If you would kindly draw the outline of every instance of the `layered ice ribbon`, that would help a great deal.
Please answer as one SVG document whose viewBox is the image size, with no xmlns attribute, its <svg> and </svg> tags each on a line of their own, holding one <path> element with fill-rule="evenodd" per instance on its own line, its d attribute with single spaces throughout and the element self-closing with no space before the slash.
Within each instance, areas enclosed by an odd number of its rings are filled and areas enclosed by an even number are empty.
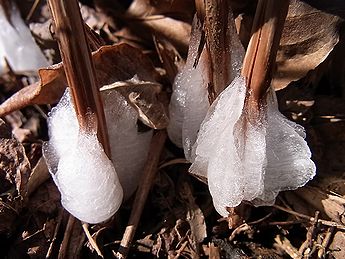
<svg viewBox="0 0 345 259">
<path fill-rule="evenodd" d="M 142 133 L 138 131 L 137 125 L 138 115 L 134 108 L 129 105 L 124 97 L 115 91 L 108 91 L 102 92 L 104 103 L 104 109 L 108 130 L 112 156 L 112 162 L 106 155 L 101 145 L 98 141 L 96 131 L 87 133 L 80 130 L 68 88 L 57 106 L 52 109 L 48 121 L 50 140 L 44 146 L 44 154 L 51 174 L 61 194 L 61 201 L 64 208 L 77 218 L 88 223 L 99 223 L 108 219 L 117 211 L 123 200 L 131 196 L 137 187 L 145 163 L 152 134 L 152 130 Z M 95 120 L 91 113 L 89 126 L 96 129 Z"/>
<path fill-rule="evenodd" d="M 250 201 L 256 205 L 272 205 L 280 191 L 295 189 L 304 185 L 314 177 L 316 169 L 311 157 L 311 153 L 305 139 L 305 132 L 302 126 L 290 121 L 279 112 L 275 94 L 271 88 L 266 97 L 266 104 L 260 107 L 260 115 L 253 120 L 245 109 L 246 85 L 245 79 L 239 76 L 219 95 L 208 111 L 206 116 L 201 125 L 193 150 L 194 155 L 190 173 L 207 178 L 214 205 L 218 213 L 225 217 L 228 213 L 225 207 L 235 207 L 243 201 Z"/>
</svg>

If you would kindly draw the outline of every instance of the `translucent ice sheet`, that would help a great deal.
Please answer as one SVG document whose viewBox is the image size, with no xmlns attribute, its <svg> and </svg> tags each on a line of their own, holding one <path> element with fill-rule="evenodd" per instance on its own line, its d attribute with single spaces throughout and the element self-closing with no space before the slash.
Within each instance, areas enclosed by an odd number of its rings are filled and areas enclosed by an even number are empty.
<svg viewBox="0 0 345 259">
<path fill-rule="evenodd" d="M 10 17 L 10 21 L 8 21 L 3 8 L 0 4 L 0 74 L 2 72 L 4 65 L 4 58 L 6 58 L 9 64 L 14 71 L 29 71 L 36 70 L 42 67 L 46 67 L 49 65 L 47 61 L 39 48 L 36 44 L 31 34 L 29 28 L 25 24 L 21 17 L 19 12 L 14 3 L 11 3 Z"/>
<path fill-rule="evenodd" d="M 113 165 L 104 152 L 103 147 L 98 143 L 96 132 L 92 133 L 87 133 L 80 131 L 75 113 L 71 103 L 71 100 L 68 89 L 58 105 L 50 113 L 48 122 L 49 126 L 50 141 L 44 145 L 44 155 L 53 178 L 61 194 L 61 202 L 65 209 L 80 220 L 90 223 L 98 223 L 109 219 L 118 209 L 121 204 L 123 196 L 123 191 Z M 90 116 L 90 124 L 95 123 Z"/>
<path fill-rule="evenodd" d="M 238 76 L 219 96 L 210 108 L 201 126 L 196 143 L 193 147 L 196 157 L 190 169 L 191 173 L 208 179 L 208 184 L 215 208 L 223 217 L 228 214 L 226 207 L 235 207 L 243 201 L 251 201 L 257 205 L 271 205 L 280 191 L 294 189 L 304 185 L 315 175 L 315 166 L 311 159 L 311 153 L 304 139 L 305 135 L 303 128 L 288 120 L 278 111 L 275 95 L 272 89 L 267 98 L 267 104 L 262 107 L 259 116 L 249 119 L 244 107 L 244 103 L 246 92 L 246 86 L 244 78 Z"/>
</svg>

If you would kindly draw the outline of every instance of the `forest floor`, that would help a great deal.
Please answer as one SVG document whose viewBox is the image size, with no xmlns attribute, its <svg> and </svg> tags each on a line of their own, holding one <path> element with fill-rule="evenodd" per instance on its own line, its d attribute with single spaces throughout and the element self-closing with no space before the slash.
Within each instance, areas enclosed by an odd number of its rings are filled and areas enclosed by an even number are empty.
<svg viewBox="0 0 345 259">
<path fill-rule="evenodd" d="M 343 24 L 340 25 L 338 42 L 326 58 L 319 61 L 312 70 L 277 91 L 280 112 L 306 128 L 307 141 L 312 153 L 312 158 L 317 166 L 317 176 L 303 188 L 280 193 L 273 207 L 255 207 L 249 204 L 243 204 L 232 211 L 228 217 L 223 218 L 215 211 L 207 185 L 188 173 L 189 163 L 185 160 L 183 151 L 175 146 L 170 140 L 166 140 L 159 164 L 159 168 L 144 207 L 128 258 L 300 258 L 345 258 L 345 89 L 345 45 Z M 51 105 L 34 105 L 17 110 L 3 117 L 0 123 L 0 257 L 11 258 L 97 258 L 97 246 L 104 258 L 111 258 L 118 248 L 131 212 L 134 196 L 124 204 L 111 222 L 89 226 L 89 230 L 97 245 L 91 244 L 84 232 L 80 221 L 72 219 L 61 205 L 59 191 L 50 177 L 42 155 L 42 143 L 48 140 L 47 116 Z M 116 1 L 112 4 L 105 1 L 81 1 L 83 18 L 90 27 L 100 34 L 106 44 L 127 43 L 141 49 L 159 71 L 165 71 L 150 32 L 161 29 L 158 25 L 150 23 L 150 18 L 129 18 L 114 10 L 126 10 L 132 1 Z M 194 10 L 193 1 L 177 1 L 175 6 L 169 1 L 140 1 L 136 3 L 149 2 L 154 16 L 173 14 L 176 22 L 182 20 L 187 29 L 182 26 L 169 31 L 175 25 L 161 23 L 163 30 L 167 30 L 167 40 L 174 51 L 163 50 L 180 53 L 181 59 L 186 59 L 188 39 L 183 38 L 190 28 Z M 50 15 L 46 2 L 42 1 L 34 8 L 34 1 L 17 1 L 22 17 L 26 17 L 35 38 L 53 64 L 61 61 L 57 45 L 53 38 Z M 37 80 L 35 73 L 17 73 L 8 69 L 0 78 L 0 101 L 4 101 L 17 91 Z M 236 13 L 244 12 L 249 17 L 253 17 L 256 8 L 248 1 L 233 1 Z M 166 77 L 164 91 L 171 95 L 171 83 Z M 132 9 L 133 14 L 139 16 L 145 12 L 138 7 Z M 24 189 L 27 196 L 23 198 Z"/>
</svg>

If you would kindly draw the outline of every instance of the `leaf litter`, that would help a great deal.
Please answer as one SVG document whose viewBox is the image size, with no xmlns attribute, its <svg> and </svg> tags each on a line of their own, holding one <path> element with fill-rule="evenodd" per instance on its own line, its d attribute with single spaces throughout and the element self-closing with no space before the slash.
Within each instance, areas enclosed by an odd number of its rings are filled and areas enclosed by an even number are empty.
<svg viewBox="0 0 345 259">
<path fill-rule="evenodd" d="M 295 258 L 312 255 L 321 258 L 342 258 L 344 238 L 342 231 L 345 189 L 343 175 L 344 168 L 343 151 L 343 84 L 338 82 L 334 89 L 334 71 L 343 66 L 343 60 L 335 58 L 342 52 L 343 39 L 339 37 L 343 6 L 335 0 L 328 7 L 318 3 L 291 1 L 293 5 L 300 6 L 292 24 L 307 24 L 307 28 L 297 30 L 310 32 L 317 27 L 323 36 L 309 38 L 314 34 L 305 33 L 303 41 L 294 44 L 294 31 L 283 35 L 282 44 L 278 54 L 278 71 L 287 71 L 287 75 L 279 72 L 279 83 L 273 81 L 278 97 L 279 109 L 289 118 L 303 125 L 306 129 L 308 142 L 318 169 L 317 178 L 306 187 L 279 195 L 275 207 L 247 208 L 246 221 L 236 225 L 240 228 L 229 229 L 230 218 L 222 218 L 214 211 L 207 186 L 188 174 L 188 165 L 172 162 L 183 157 L 183 152 L 167 141 L 160 164 L 168 164 L 160 169 L 147 201 L 129 256 L 184 258 L 196 258 L 204 256 L 214 258 L 282 258 L 288 256 Z M 5 122 L 1 124 L 1 145 L 4 157 L 1 161 L 1 186 L 1 239 L 6 246 L 0 250 L 10 258 L 27 257 L 40 258 L 62 256 L 68 257 L 77 256 L 88 258 L 96 257 L 96 253 L 84 246 L 86 239 L 79 222 L 68 220 L 61 207 L 59 194 L 51 179 L 46 180 L 47 172 L 35 145 L 41 146 L 42 140 L 47 140 L 47 129 L 42 122 L 51 104 L 56 104 L 64 91 L 66 82 L 61 65 L 40 71 L 40 83 L 32 84 L 23 88 L 11 105 L 0 109 Z M 153 128 L 165 128 L 167 124 L 167 103 L 163 98 L 171 93 L 172 75 L 181 69 L 165 70 L 168 66 L 174 67 L 179 56 L 185 57 L 187 43 L 185 39 L 187 30 L 183 29 L 177 38 L 172 34 L 164 35 L 154 23 L 148 24 L 153 15 L 169 16 L 177 23 L 185 16 L 180 28 L 189 28 L 194 9 L 190 6 L 174 9 L 172 3 L 178 7 L 178 1 L 143 1 L 152 12 L 135 14 L 147 20 L 145 24 L 137 18 L 136 22 L 151 29 L 143 38 L 140 31 L 134 32 L 141 39 L 140 50 L 124 44 L 103 48 L 95 65 L 101 79 L 100 87 L 107 85 L 118 92 L 131 106 L 138 115 L 137 130 L 146 132 Z M 121 239 L 121 227 L 125 226 L 131 204 L 130 199 L 120 211 L 119 226 L 107 223 L 101 226 L 95 225 L 89 231 L 97 234 L 97 243 L 106 258 L 110 257 Z M 179 55 L 170 53 L 160 60 L 150 34 L 158 35 L 174 46 Z M 122 25 L 117 18 L 118 28 L 104 30 L 104 20 L 96 22 L 93 26 L 106 39 L 121 42 L 113 29 L 134 25 L 130 19 L 124 18 L 127 25 Z M 12 88 L 1 89 L 1 99 L 5 100 L 18 89 L 18 80 Z M 14 130 L 27 128 L 33 133 L 30 137 L 12 138 L 17 135 Z M 314 15 L 323 22 L 301 22 Z M 242 2 L 241 10 L 251 12 L 250 3 Z M 36 115 L 38 119 L 34 128 L 28 121 Z M 238 10 L 237 1 L 233 1 L 234 11 Z M 131 36 L 122 41 L 131 43 Z M 181 15 L 171 15 L 166 12 L 171 8 L 172 13 Z M 43 8 L 35 11 L 38 16 Z M 21 112 L 14 115 L 19 107 Z M 304 60 L 312 60 L 306 64 Z"/>
</svg>

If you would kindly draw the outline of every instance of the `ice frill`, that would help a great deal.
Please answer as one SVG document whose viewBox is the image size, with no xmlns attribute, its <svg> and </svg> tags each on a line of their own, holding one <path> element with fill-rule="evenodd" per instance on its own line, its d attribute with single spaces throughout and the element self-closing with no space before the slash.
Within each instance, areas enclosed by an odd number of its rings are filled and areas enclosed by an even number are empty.
<svg viewBox="0 0 345 259">
<path fill-rule="evenodd" d="M 131 196 L 137 188 L 147 156 L 153 131 L 138 132 L 137 122 L 138 118 L 138 113 L 126 100 L 123 96 L 115 90 L 101 92 L 104 103 L 104 109 L 107 125 L 113 164 L 107 157 L 97 139 L 96 134 L 86 134 L 80 133 L 78 123 L 68 90 L 67 90 L 57 106 L 53 108 L 48 119 L 50 140 L 44 147 L 44 155 L 54 180 L 60 191 L 63 205 L 72 215 L 88 223 L 98 223 L 111 217 L 119 207 L 124 196 L 124 201 Z M 90 116 L 90 127 L 94 122 Z"/>
<path fill-rule="evenodd" d="M 199 46 L 201 43 L 201 26 L 194 19 L 193 28 L 190 41 L 187 60 L 185 66 L 177 75 L 173 84 L 173 92 L 171 97 L 169 109 L 170 121 L 169 125 L 167 129 L 169 137 L 175 145 L 184 149 L 186 160 L 193 161 L 194 157 L 194 152 L 192 148 L 196 140 L 201 124 L 205 117 L 210 106 L 208 95 L 208 89 L 210 81 L 210 63 L 208 50 L 206 44 L 200 53 Z M 244 55 L 244 50 L 241 44 L 233 24 L 229 27 L 231 36 L 229 42 L 229 46 L 223 54 L 229 58 L 230 62 L 228 69 L 224 74 L 227 74 L 230 83 L 240 72 Z M 215 62 L 223 62 L 219 60 Z"/>
<path fill-rule="evenodd" d="M 195 44 L 190 44 L 186 63 L 183 69 L 177 75 L 173 84 L 173 92 L 172 94 L 169 108 L 170 122 L 167 129 L 169 137 L 178 147 L 182 147 L 186 146 L 185 152 L 187 157 L 190 152 L 189 147 L 194 144 L 200 125 L 206 114 L 209 107 L 207 87 L 207 83 L 206 79 L 207 73 L 203 72 L 204 67 L 203 62 L 199 62 L 194 68 L 194 63 L 198 53 L 198 46 Z M 187 116 L 189 118 L 192 112 L 191 120 L 186 120 Z M 191 42 L 195 41 L 192 37 Z M 196 99 L 192 97 L 196 95 Z"/>
<path fill-rule="evenodd" d="M 0 3 L 0 73 L 2 72 L 4 65 L 4 59 L 5 57 L 14 71 L 28 71 L 37 70 L 38 68 L 45 67 L 49 65 L 41 51 L 34 41 L 29 29 L 25 24 L 21 17 L 19 12 L 14 3 L 10 3 L 11 9 L 9 10 L 10 16 L 10 21 L 8 20 L 2 5 Z"/>
<path fill-rule="evenodd" d="M 139 183 L 147 156 L 151 140 L 153 134 L 153 130 L 149 130 L 144 132 L 139 132 L 137 125 L 138 117 L 138 113 L 126 100 L 123 96 L 116 91 L 112 90 L 113 91 L 101 91 L 104 102 L 105 112 L 112 155 L 112 160 L 121 183 L 124 189 L 124 200 L 130 197 L 136 189 Z"/>
<path fill-rule="evenodd" d="M 96 132 L 90 133 L 82 132 L 79 128 L 75 112 L 72 105 L 69 91 L 66 91 L 58 105 L 52 109 L 48 119 L 50 140 L 44 147 L 44 154 L 51 174 L 61 194 L 61 201 L 64 208 L 77 218 L 88 223 L 98 223 L 107 220 L 117 211 L 121 204 L 123 196 L 123 191 L 113 165 L 104 152 L 103 148 L 98 141 Z M 95 121 L 90 114 L 90 127 L 94 128 Z"/>
<path fill-rule="evenodd" d="M 267 105 L 261 107 L 260 115 L 253 119 L 246 112 L 244 108 L 246 92 L 246 84 L 244 78 L 238 76 L 218 97 L 210 108 L 201 126 L 196 143 L 193 148 L 196 154 L 195 160 L 190 169 L 191 173 L 207 178 L 210 191 L 216 210 L 225 217 L 228 213 L 225 207 L 234 207 L 240 204 L 243 200 L 252 202 L 257 205 L 272 205 L 279 191 L 299 188 L 315 176 L 315 166 L 311 159 L 311 153 L 304 139 L 305 135 L 303 128 L 285 118 L 278 110 L 275 94 L 272 89 L 267 97 Z"/>
</svg>

